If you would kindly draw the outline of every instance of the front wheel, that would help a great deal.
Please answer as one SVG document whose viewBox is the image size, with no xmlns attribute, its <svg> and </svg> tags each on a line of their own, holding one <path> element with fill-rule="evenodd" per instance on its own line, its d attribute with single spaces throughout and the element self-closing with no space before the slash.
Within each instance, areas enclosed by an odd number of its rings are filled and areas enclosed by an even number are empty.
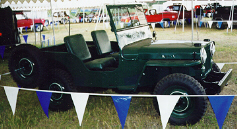
<svg viewBox="0 0 237 129">
<path fill-rule="evenodd" d="M 48 81 L 47 81 L 39 88 L 45 90 L 50 90 L 64 92 L 75 92 L 76 90 L 74 89 L 72 80 L 70 76 L 66 71 L 59 69 L 51 69 L 50 72 Z M 73 103 L 70 94 L 56 93 L 52 93 L 52 95 L 50 101 L 49 109 L 52 111 L 65 111 L 70 109 L 73 107 Z"/>
<path fill-rule="evenodd" d="M 175 73 L 175 74 L 168 75 L 158 82 L 154 90 L 154 94 L 157 95 L 206 95 L 205 91 L 199 82 L 192 77 L 188 75 L 179 73 Z M 193 97 L 183 96 L 182 98 L 181 96 L 175 107 L 171 115 L 169 120 L 170 124 L 177 125 L 195 124 L 196 123 L 200 120 L 205 113 L 207 106 L 206 97 Z M 154 105 L 158 111 L 158 104 L 156 100 L 154 100 Z"/>
</svg>

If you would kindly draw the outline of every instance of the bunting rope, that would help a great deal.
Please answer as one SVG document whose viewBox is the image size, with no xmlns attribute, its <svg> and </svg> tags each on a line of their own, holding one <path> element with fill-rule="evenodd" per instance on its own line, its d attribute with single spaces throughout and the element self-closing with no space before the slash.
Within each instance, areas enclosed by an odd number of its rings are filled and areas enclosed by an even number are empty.
<svg viewBox="0 0 237 129">
<path fill-rule="evenodd" d="M 109 94 L 93 93 L 87 93 L 87 94 L 95 96 L 103 96 L 107 97 L 116 96 L 124 96 L 139 97 L 150 97 L 165 96 L 171 96 L 169 95 L 151 95 L 135 94 Z M 15 87 L 13 88 L 17 88 L 21 90 L 32 91 L 48 92 L 53 93 L 71 94 L 77 93 L 82 94 L 86 92 L 67 92 L 59 91 L 45 90 L 41 90 L 37 89 L 25 88 Z M 177 96 L 184 97 L 204 97 L 215 96 L 213 97 L 222 96 L 237 96 L 237 95 L 179 95 Z M 0 87 L 14 87 L 12 86 L 4 86 L 0 85 Z"/>
</svg>

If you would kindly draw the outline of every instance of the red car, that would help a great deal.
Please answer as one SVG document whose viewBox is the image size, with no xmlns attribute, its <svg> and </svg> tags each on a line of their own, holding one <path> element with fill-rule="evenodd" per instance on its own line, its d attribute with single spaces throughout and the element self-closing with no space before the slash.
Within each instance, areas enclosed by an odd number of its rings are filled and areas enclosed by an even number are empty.
<svg viewBox="0 0 237 129">
<path fill-rule="evenodd" d="M 191 22 L 191 16 L 192 18 L 191 14 L 191 10 L 187 10 L 185 6 L 181 5 L 170 5 L 172 6 L 168 6 L 167 9 L 167 10 L 174 11 L 178 12 L 179 16 L 178 17 L 179 19 L 183 19 L 183 7 L 184 9 L 184 17 L 187 23 L 190 24 Z"/>
<path fill-rule="evenodd" d="M 43 19 L 34 19 L 34 20 L 29 18 L 25 15 L 24 15 L 23 11 L 14 11 L 15 15 L 16 13 L 17 22 L 17 26 L 18 28 L 21 27 L 30 29 L 33 24 L 36 26 L 34 28 L 37 32 L 42 31 L 43 31 L 43 27 L 45 23 L 45 20 Z"/>
<path fill-rule="evenodd" d="M 158 13 L 157 14 L 155 9 L 153 9 L 149 10 L 149 13 L 147 9 L 143 9 L 146 11 L 144 13 L 146 14 L 146 18 L 148 23 L 158 23 L 162 21 L 172 21 L 177 20 L 178 16 L 178 13 L 174 11 L 165 11 Z"/>
</svg>

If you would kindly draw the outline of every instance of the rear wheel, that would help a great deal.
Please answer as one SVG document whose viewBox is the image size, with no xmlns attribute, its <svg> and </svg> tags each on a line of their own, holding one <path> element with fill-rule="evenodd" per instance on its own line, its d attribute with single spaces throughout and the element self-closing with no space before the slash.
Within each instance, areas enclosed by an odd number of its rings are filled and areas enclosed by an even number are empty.
<svg viewBox="0 0 237 129">
<path fill-rule="evenodd" d="M 10 55 L 9 62 L 8 67 L 9 65 L 9 70 L 15 82 L 21 86 L 22 87 L 30 88 L 34 88 L 38 86 L 44 81 L 44 77 L 46 72 L 46 65 L 45 60 L 41 51 L 36 47 L 32 45 L 27 44 L 23 44 L 14 48 Z"/>
<path fill-rule="evenodd" d="M 155 95 L 206 95 L 205 91 L 199 82 L 190 76 L 183 74 L 179 73 L 175 73 L 167 76 L 162 79 L 156 86 L 154 92 Z M 169 122 L 174 125 L 179 125 L 194 124 L 198 122 L 202 117 L 204 114 L 206 110 L 207 103 L 206 102 L 206 98 L 204 97 L 193 97 L 183 96 L 182 98 L 181 96 L 175 107 L 170 117 Z M 154 99 L 154 105 L 158 111 L 158 104 L 156 99 Z"/>
<path fill-rule="evenodd" d="M 74 92 L 77 90 L 73 87 L 73 83 L 72 80 L 70 76 L 66 71 L 59 69 L 51 69 L 50 72 L 48 81 L 47 81 L 39 88 L 45 90 L 50 90 L 64 92 Z M 50 101 L 49 109 L 53 111 L 65 111 L 70 109 L 73 107 L 73 103 L 70 94 L 56 93 L 52 93 L 52 95 Z"/>
</svg>

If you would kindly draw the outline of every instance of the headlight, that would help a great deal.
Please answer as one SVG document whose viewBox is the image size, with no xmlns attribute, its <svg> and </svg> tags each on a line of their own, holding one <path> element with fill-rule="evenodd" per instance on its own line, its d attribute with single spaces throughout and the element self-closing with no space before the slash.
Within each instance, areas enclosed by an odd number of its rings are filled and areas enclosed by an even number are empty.
<svg viewBox="0 0 237 129">
<path fill-rule="evenodd" d="M 215 52 L 215 46 L 213 42 L 210 44 L 210 50 L 211 56 L 213 56 Z"/>
<path fill-rule="evenodd" d="M 207 56 L 206 50 L 203 48 L 201 48 L 200 51 L 201 62 L 204 64 L 206 62 Z"/>
</svg>

